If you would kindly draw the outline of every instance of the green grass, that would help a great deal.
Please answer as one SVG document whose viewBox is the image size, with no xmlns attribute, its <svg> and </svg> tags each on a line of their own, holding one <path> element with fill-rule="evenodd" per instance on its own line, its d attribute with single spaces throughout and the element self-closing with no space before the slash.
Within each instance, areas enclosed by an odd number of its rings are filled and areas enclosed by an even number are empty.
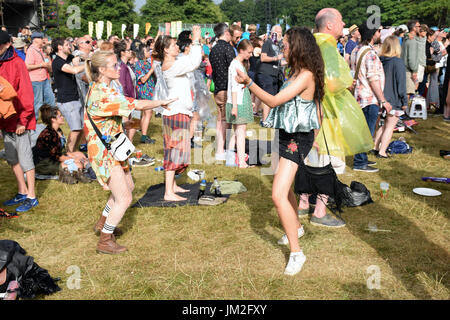
<svg viewBox="0 0 450 320">
<path fill-rule="evenodd" d="M 120 226 L 126 233 L 117 241 L 130 249 L 127 253 L 116 256 L 96 254 L 95 247 L 98 240 L 91 229 L 101 213 L 108 195 L 97 182 L 87 185 L 68 185 L 53 181 L 37 181 L 37 189 L 40 205 L 16 219 L 0 219 L 0 238 L 17 240 L 41 267 L 48 269 L 52 277 L 62 277 L 60 284 L 63 290 L 44 299 L 450 299 L 449 262 L 449 231 L 450 185 L 422 182 L 420 176 L 450 177 L 449 162 L 438 156 L 440 149 L 449 149 L 450 125 L 443 122 L 441 118 L 432 117 L 417 126 L 418 135 L 410 133 L 395 133 L 394 138 L 402 136 L 415 148 L 410 155 L 398 155 L 389 160 L 378 159 L 379 173 L 373 174 L 354 172 L 350 169 L 352 160 L 348 157 L 346 174 L 339 176 L 340 180 L 348 185 L 354 180 L 364 183 L 372 193 L 374 203 L 363 207 L 346 208 L 343 216 L 347 223 L 345 228 L 333 230 L 316 227 L 304 221 L 306 235 L 299 241 L 307 257 L 303 270 L 294 277 L 283 276 L 283 271 L 289 255 L 288 247 L 275 244 L 283 232 L 271 199 L 272 176 L 260 175 L 260 168 L 241 170 L 213 164 L 194 165 L 190 168 L 205 169 L 209 182 L 215 175 L 221 180 L 239 180 L 248 188 L 248 192 L 232 196 L 225 204 L 213 207 L 135 208 L 127 210 Z M 134 169 L 133 174 L 136 185 L 134 201 L 143 196 L 149 186 L 163 182 L 163 173 L 156 173 L 152 167 Z M 16 194 L 16 184 L 10 167 L 2 160 L 0 164 L 0 186 L 1 202 Z M 153 117 L 150 135 L 158 140 L 156 145 L 138 145 L 146 153 L 162 160 L 161 120 Z M 378 266 L 381 272 L 380 290 L 369 290 L 366 284 L 370 275 L 366 269 L 372 265 Z M 81 289 L 68 289 L 67 284 L 73 274 L 66 273 L 69 266 L 79 266 L 81 273 Z M 411 192 L 414 187 L 430 187 L 442 191 L 440 197 L 422 197 Z M 380 181 L 388 181 L 391 185 L 388 199 L 380 199 L 379 186 Z M 389 233 L 371 233 L 365 230 L 370 222 L 382 229 L 390 229 Z M 255 123 L 250 127 L 259 130 Z"/>
</svg>

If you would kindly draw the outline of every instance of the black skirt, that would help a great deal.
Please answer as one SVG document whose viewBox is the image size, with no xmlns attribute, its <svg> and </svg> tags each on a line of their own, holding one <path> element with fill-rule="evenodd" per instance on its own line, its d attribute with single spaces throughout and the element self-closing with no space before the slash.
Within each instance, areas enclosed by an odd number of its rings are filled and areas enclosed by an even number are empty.
<svg viewBox="0 0 450 320">
<path fill-rule="evenodd" d="M 306 157 L 310 151 L 312 147 L 314 140 L 314 129 L 309 132 L 288 133 L 281 129 L 279 131 L 279 156 L 292 161 L 298 165 L 301 163 L 301 159 Z"/>
</svg>

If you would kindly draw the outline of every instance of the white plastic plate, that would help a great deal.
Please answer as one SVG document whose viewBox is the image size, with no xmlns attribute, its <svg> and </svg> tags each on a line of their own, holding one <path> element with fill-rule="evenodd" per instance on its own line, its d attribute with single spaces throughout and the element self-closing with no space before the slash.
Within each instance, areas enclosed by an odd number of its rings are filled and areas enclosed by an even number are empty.
<svg viewBox="0 0 450 320">
<path fill-rule="evenodd" d="M 434 189 L 428 188 L 417 188 L 413 189 L 413 192 L 420 195 L 425 196 L 438 196 L 442 194 L 440 191 Z"/>
</svg>

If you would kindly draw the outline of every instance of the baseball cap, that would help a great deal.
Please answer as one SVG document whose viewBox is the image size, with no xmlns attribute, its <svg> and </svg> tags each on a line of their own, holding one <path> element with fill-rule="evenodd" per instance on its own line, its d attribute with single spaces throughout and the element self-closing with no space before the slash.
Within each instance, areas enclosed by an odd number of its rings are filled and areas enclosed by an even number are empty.
<svg viewBox="0 0 450 320">
<path fill-rule="evenodd" d="M 35 32 L 32 33 L 31 38 L 31 39 L 38 38 L 44 38 L 44 34 L 40 32 L 35 31 Z"/>
<path fill-rule="evenodd" d="M 437 31 L 439 30 L 439 28 L 435 26 L 430 28 L 432 29 L 430 30 Z"/>
<path fill-rule="evenodd" d="M 400 30 L 400 28 L 403 32 L 407 32 L 408 31 L 408 27 L 407 26 L 403 24 L 403 25 L 398 26 L 396 29 L 396 31 Z"/>
<path fill-rule="evenodd" d="M 10 42 L 11 38 L 9 34 L 7 32 L 0 30 L 0 44 L 4 44 Z"/>
<path fill-rule="evenodd" d="M 449 33 L 450 29 L 448 28 L 446 28 L 443 30 L 445 33 Z"/>
</svg>

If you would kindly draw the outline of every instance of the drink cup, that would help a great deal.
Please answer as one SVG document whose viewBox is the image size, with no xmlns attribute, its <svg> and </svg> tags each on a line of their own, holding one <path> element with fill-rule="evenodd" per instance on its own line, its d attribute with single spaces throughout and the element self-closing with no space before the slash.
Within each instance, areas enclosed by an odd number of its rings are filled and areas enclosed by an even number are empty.
<svg viewBox="0 0 450 320">
<path fill-rule="evenodd" d="M 382 198 L 386 198 L 388 194 L 389 188 L 389 183 L 383 181 L 383 182 L 380 183 L 381 195 Z"/>
</svg>

